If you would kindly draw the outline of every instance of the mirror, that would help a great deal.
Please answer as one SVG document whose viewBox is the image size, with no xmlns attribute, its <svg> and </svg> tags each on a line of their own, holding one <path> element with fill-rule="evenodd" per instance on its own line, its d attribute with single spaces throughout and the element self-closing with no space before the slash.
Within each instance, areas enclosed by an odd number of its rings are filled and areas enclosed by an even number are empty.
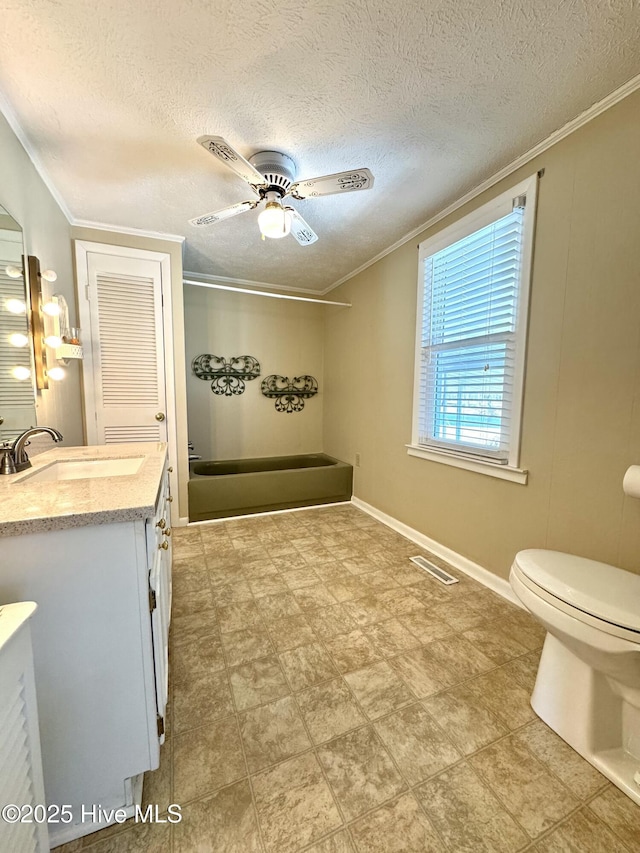
<svg viewBox="0 0 640 853">
<path fill-rule="evenodd" d="M 35 397 L 33 379 L 32 349 L 29 342 L 28 299 L 23 267 L 24 246 L 21 227 L 4 208 L 0 206 L 0 441 L 10 441 L 25 429 L 36 423 Z"/>
</svg>

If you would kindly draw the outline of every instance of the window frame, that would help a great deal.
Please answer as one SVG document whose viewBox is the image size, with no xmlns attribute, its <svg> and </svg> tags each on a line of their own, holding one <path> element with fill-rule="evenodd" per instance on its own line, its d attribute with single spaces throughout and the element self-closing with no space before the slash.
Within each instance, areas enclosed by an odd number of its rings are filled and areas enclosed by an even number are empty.
<svg viewBox="0 0 640 853">
<path fill-rule="evenodd" d="M 420 243 L 419 248 L 412 426 L 411 443 L 407 446 L 408 454 L 525 484 L 527 480 L 527 471 L 519 467 L 528 324 L 538 179 L 536 173 Z M 451 245 L 486 227 L 511 212 L 514 198 L 526 196 L 523 221 L 523 235 L 515 336 L 516 346 L 512 392 L 511 431 L 507 463 L 471 452 L 468 447 L 442 447 L 435 444 L 419 444 L 420 401 L 422 358 L 422 333 L 424 317 L 424 272 L 425 260 Z"/>
</svg>

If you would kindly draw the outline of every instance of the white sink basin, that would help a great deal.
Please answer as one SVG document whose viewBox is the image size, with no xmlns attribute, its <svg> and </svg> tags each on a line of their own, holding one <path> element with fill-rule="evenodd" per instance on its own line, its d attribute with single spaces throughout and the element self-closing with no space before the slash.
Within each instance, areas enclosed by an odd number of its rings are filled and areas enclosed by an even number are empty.
<svg viewBox="0 0 640 853">
<path fill-rule="evenodd" d="M 28 480 L 32 482 L 49 482 L 69 480 L 99 478 L 130 475 L 136 473 L 144 460 L 142 456 L 113 459 L 63 460 L 57 461 L 41 469 L 27 474 L 15 481 L 22 482 Z"/>
</svg>

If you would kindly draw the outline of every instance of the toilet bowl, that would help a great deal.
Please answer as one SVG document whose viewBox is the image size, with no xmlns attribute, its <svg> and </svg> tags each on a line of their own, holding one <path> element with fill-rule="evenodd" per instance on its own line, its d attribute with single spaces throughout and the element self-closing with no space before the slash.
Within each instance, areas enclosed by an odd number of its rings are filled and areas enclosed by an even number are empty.
<svg viewBox="0 0 640 853">
<path fill-rule="evenodd" d="M 518 599 L 547 630 L 531 704 L 537 715 L 579 753 L 640 805 L 640 576 L 615 567 L 560 552 L 541 550 L 526 550 L 518 553 L 511 568 L 510 583 Z"/>
</svg>

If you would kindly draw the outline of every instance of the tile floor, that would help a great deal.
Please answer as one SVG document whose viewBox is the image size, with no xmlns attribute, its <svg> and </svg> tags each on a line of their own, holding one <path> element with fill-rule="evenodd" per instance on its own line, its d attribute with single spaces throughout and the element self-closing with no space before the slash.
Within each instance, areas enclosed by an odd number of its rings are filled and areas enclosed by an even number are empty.
<svg viewBox="0 0 640 853">
<path fill-rule="evenodd" d="M 536 718 L 528 703 L 544 633 L 525 613 L 463 575 L 458 585 L 443 586 L 407 561 L 421 549 L 354 508 L 338 506 L 215 524 L 175 531 L 173 622 L 171 636 L 172 706 L 160 768 L 145 779 L 145 800 L 165 810 L 170 802 L 182 805 L 184 819 L 179 825 L 115 826 L 57 849 L 62 853 L 88 849 L 96 853 L 428 853 L 531 850 L 542 853 L 640 853 L 640 810 Z"/>
</svg>

